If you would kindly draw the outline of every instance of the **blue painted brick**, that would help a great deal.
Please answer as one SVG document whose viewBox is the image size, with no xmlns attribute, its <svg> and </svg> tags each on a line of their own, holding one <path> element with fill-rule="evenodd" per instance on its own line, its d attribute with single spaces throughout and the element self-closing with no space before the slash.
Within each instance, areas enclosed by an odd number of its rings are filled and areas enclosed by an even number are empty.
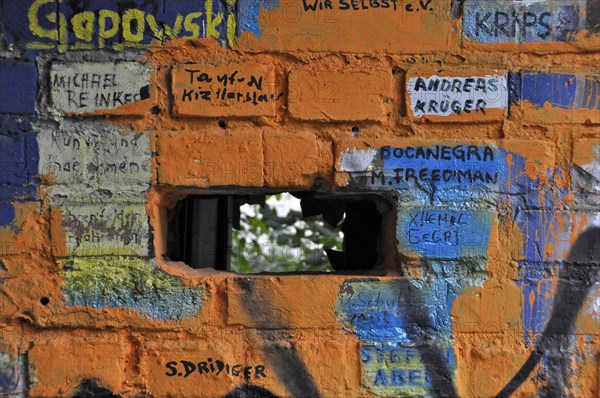
<svg viewBox="0 0 600 398">
<path fill-rule="evenodd" d="M 0 113 L 17 114 L 34 114 L 37 89 L 37 69 L 34 63 L 16 61 L 4 59 L 0 61 Z"/>
<path fill-rule="evenodd" d="M 415 253 L 422 257 L 444 259 L 456 259 L 468 257 L 485 257 L 487 253 L 495 212 L 480 210 L 456 210 L 425 208 L 407 208 L 398 212 L 397 235 L 399 249 L 403 254 L 410 255 Z"/>
<path fill-rule="evenodd" d="M 521 91 L 518 96 L 521 100 L 530 102 L 539 107 L 543 107 L 546 102 L 550 103 L 554 107 L 565 109 L 577 109 L 600 110 L 600 76 L 581 76 L 570 74 L 554 74 L 531 71 L 523 71 L 521 74 Z"/>
<path fill-rule="evenodd" d="M 558 41 L 563 42 L 573 41 L 577 33 L 586 28 L 586 25 L 595 26 L 598 13 L 591 6 L 586 15 L 581 14 L 581 10 L 585 9 L 584 0 L 542 0 L 527 3 L 520 0 L 500 0 L 496 1 L 482 0 L 466 0 L 464 4 L 464 34 L 468 39 L 485 43 L 497 43 L 512 42 L 517 43 Z"/>
<path fill-rule="evenodd" d="M 15 185 L 25 185 L 27 179 L 23 172 L 25 168 L 25 158 L 24 141 L 23 137 L 19 135 L 15 136 L 0 135 L 0 185 L 6 185 L 10 184 Z"/>
<path fill-rule="evenodd" d="M 26 186 L 35 184 L 35 177 L 37 173 L 38 161 L 38 151 L 36 137 L 35 133 L 30 132 L 28 133 L 21 133 L 14 135 L 8 135 L 0 134 L 0 185 L 15 185 Z"/>
</svg>

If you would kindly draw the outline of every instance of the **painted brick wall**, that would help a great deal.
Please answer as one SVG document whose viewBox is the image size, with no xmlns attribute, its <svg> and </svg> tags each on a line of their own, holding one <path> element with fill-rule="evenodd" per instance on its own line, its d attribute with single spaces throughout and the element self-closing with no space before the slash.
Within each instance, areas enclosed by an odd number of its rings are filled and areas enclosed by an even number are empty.
<svg viewBox="0 0 600 398">
<path fill-rule="evenodd" d="M 112 1 L 2 0 L 0 12 L 0 396 L 51 397 L 106 392 L 125 397 L 273 397 L 454 396 L 467 397 L 547 396 L 598 397 L 600 388 L 600 6 L 596 0 L 294 0 Z M 196 268 L 166 260 L 166 211 L 189 192 L 267 192 L 309 190 L 380 194 L 394 198 L 394 243 L 386 246 L 386 269 L 346 275 L 241 275 Z"/>
</svg>

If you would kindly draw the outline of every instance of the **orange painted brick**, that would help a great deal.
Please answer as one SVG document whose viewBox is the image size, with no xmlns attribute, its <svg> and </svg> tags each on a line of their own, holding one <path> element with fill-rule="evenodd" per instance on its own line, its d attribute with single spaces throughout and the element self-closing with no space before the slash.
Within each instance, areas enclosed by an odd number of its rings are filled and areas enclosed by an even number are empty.
<svg viewBox="0 0 600 398">
<path fill-rule="evenodd" d="M 390 103 L 389 98 L 392 89 L 391 76 L 391 71 L 384 70 L 364 71 L 314 71 L 303 69 L 296 69 L 290 73 L 289 79 L 288 110 L 292 117 L 305 120 L 336 121 L 349 121 L 380 120 L 390 113 L 393 108 Z"/>
<path fill-rule="evenodd" d="M 267 186 L 274 187 L 301 187 L 310 188 L 318 174 L 320 162 L 328 162 L 328 157 L 324 154 L 320 154 L 318 145 L 316 135 L 312 133 L 300 132 L 273 132 L 265 132 L 264 149 L 265 173 L 265 182 Z"/>
<path fill-rule="evenodd" d="M 174 67 L 172 73 L 172 87 L 174 99 L 173 112 L 176 116 L 200 116 L 213 117 L 236 116 L 274 116 L 277 104 L 281 103 L 284 93 L 276 85 L 273 65 L 245 64 L 222 64 L 218 65 L 192 64 L 181 64 Z"/>
<path fill-rule="evenodd" d="M 160 133 L 156 139 L 158 174 L 158 180 L 160 184 L 201 187 L 234 185 L 249 186 L 263 186 L 263 157 L 262 134 L 258 129 L 252 131 L 220 132 L 192 132 L 180 131 Z"/>
<path fill-rule="evenodd" d="M 146 390 L 154 396 L 172 396 L 175 392 L 178 397 L 206 398 L 224 396 L 237 387 L 245 383 L 244 372 L 252 384 L 262 386 L 266 383 L 277 383 L 276 371 L 261 357 L 258 341 L 249 341 L 250 336 L 243 332 L 233 333 L 224 332 L 210 338 L 185 341 L 173 341 L 163 338 L 158 342 L 148 342 L 141 347 L 141 361 L 140 365 L 141 377 L 145 382 Z M 285 391 L 280 387 L 274 389 L 271 385 L 271 391 L 281 396 L 285 395 Z M 217 361 L 223 364 L 223 369 L 219 370 L 220 365 Z"/>
<path fill-rule="evenodd" d="M 519 318 L 521 305 L 522 294 L 517 285 L 510 280 L 506 281 L 495 279 L 489 279 L 480 287 L 465 292 L 457 298 L 453 307 L 453 330 L 457 333 L 505 333 L 516 339 L 523 335 L 522 327 L 515 325 L 514 321 Z M 496 311 L 489 311 L 488 308 L 496 308 Z"/>
<path fill-rule="evenodd" d="M 33 348 L 29 352 L 30 380 L 35 380 L 30 391 L 31 396 L 40 397 L 48 397 L 71 396 L 81 381 L 87 378 L 94 379 L 114 392 L 119 393 L 122 387 L 125 365 L 125 347 L 121 337 L 113 336 L 100 337 L 83 335 L 70 333 L 47 335 L 41 334 L 33 344 Z"/>
<path fill-rule="evenodd" d="M 239 324 L 260 329 L 265 328 L 305 328 L 336 327 L 337 323 L 333 310 L 339 293 L 339 285 L 345 280 L 343 276 L 331 275 L 327 276 L 296 276 L 260 278 L 241 278 L 229 279 L 227 285 L 228 303 L 227 312 L 229 324 Z M 262 302 L 263 311 L 248 311 L 247 302 Z M 251 290 L 244 288 L 250 284 L 253 286 Z"/>
</svg>

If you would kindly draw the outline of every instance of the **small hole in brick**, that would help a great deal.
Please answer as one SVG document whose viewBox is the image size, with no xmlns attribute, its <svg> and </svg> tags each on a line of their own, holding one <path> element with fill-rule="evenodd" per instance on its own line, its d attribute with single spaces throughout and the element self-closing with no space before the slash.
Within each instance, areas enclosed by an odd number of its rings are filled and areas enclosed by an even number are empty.
<svg viewBox="0 0 600 398">
<path fill-rule="evenodd" d="M 218 123 L 219 127 L 223 129 L 226 129 L 227 127 L 227 123 L 223 120 L 219 120 Z"/>
<path fill-rule="evenodd" d="M 357 134 L 358 134 L 360 130 L 358 126 L 353 126 L 352 129 L 352 133 L 356 135 Z"/>
<path fill-rule="evenodd" d="M 45 306 L 49 304 L 50 299 L 47 297 L 41 297 L 40 299 L 40 303 Z"/>
</svg>

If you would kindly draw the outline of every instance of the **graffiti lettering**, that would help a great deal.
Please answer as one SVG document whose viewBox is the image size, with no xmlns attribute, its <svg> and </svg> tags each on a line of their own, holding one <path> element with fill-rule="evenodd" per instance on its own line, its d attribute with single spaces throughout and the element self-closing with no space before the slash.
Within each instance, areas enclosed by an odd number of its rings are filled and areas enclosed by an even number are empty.
<svg viewBox="0 0 600 398">
<path fill-rule="evenodd" d="M 482 33 L 488 36 L 493 35 L 494 37 L 503 36 L 514 39 L 520 31 L 526 33 L 529 28 L 532 31 L 539 37 L 543 39 L 549 36 L 552 32 L 551 21 L 551 12 L 543 12 L 538 15 L 532 12 L 525 12 L 521 15 L 511 14 L 501 11 L 490 12 L 482 13 L 477 12 L 475 16 L 476 26 L 475 33 L 477 37 Z"/>
<path fill-rule="evenodd" d="M 217 376 L 222 373 L 227 375 L 240 376 L 247 380 L 253 377 L 256 379 L 267 377 L 264 365 L 250 365 L 232 364 L 219 360 L 207 357 L 207 361 L 195 362 L 184 360 L 167 362 L 165 366 L 169 370 L 164 374 L 169 377 L 177 376 L 186 378 L 195 372 L 199 375 L 209 374 Z M 180 362 L 182 368 L 177 368 Z"/>
<path fill-rule="evenodd" d="M 408 79 L 407 90 L 410 95 L 411 108 L 415 117 L 419 118 L 426 115 L 448 116 L 452 114 L 460 115 L 464 113 L 481 113 L 486 115 L 487 110 L 493 108 L 502 109 L 508 107 L 508 99 L 507 80 L 505 76 L 498 76 L 494 75 L 478 77 L 440 77 L 435 75 L 428 78 L 419 77 Z"/>
<path fill-rule="evenodd" d="M 211 65 L 188 65 L 182 64 L 173 68 L 174 114 L 188 116 L 223 116 L 224 114 L 242 116 L 253 116 L 272 115 L 275 111 L 275 104 L 283 97 L 284 92 L 279 90 L 275 81 L 274 70 L 272 66 L 231 64 Z"/>
<path fill-rule="evenodd" d="M 410 147 L 412 146 L 394 148 L 386 146 L 380 148 L 380 156 L 382 160 L 387 160 L 392 158 L 423 159 L 448 160 L 446 161 L 459 160 L 462 162 L 474 160 L 481 161 L 494 161 L 494 150 L 489 146 L 485 146 L 481 147 L 472 145 L 467 146 L 459 145 L 452 147 L 440 145 L 426 147 Z"/>
<path fill-rule="evenodd" d="M 135 8 L 131 8 L 124 10 L 99 9 L 77 12 L 72 15 L 59 11 L 52 7 L 42 7 L 54 0 L 34 0 L 28 11 L 29 28 L 32 33 L 44 41 L 27 43 L 29 49 L 47 49 L 55 47 L 58 40 L 58 49 L 62 52 L 72 49 L 86 49 L 111 47 L 117 50 L 122 50 L 127 47 L 140 47 L 149 46 L 147 42 L 150 37 L 161 41 L 177 38 L 198 38 L 205 37 L 220 38 L 219 27 L 224 22 L 224 16 L 222 12 L 213 12 L 213 1 L 204 1 L 204 10 L 197 10 L 183 15 L 177 13 L 168 24 L 158 19 L 153 13 Z M 226 24 L 235 26 L 235 19 L 228 19 Z M 42 21 L 51 27 L 46 29 L 42 25 Z"/>
<path fill-rule="evenodd" d="M 107 63 L 90 64 L 86 63 L 68 64 L 53 64 L 50 75 L 51 83 L 51 92 L 53 107 L 65 113 L 90 113 L 100 110 L 106 110 L 116 108 L 120 106 L 149 98 L 149 84 L 151 67 L 144 64 L 124 62 L 115 64 Z M 144 111 L 138 110 L 136 113 L 140 114 Z M 130 110 L 128 114 L 135 113 Z"/>
<path fill-rule="evenodd" d="M 433 9 L 428 7 L 433 0 L 420 0 L 414 3 L 407 3 L 400 7 L 398 6 L 399 0 L 338 0 L 337 8 L 340 10 L 358 11 L 374 9 L 387 9 L 395 11 L 399 10 L 410 13 L 421 11 L 430 11 Z M 303 8 L 305 12 L 314 12 L 318 10 L 329 9 L 334 9 L 331 0 L 303 0 Z"/>
<path fill-rule="evenodd" d="M 244 75 L 237 70 L 230 74 L 225 73 L 220 75 L 212 76 L 207 73 L 200 70 L 190 69 L 185 70 L 189 75 L 189 81 L 191 85 L 195 82 L 209 84 L 203 85 L 199 85 L 193 88 L 184 88 L 180 98 L 182 102 L 205 101 L 231 101 L 239 103 L 249 103 L 256 107 L 260 103 L 265 103 L 279 100 L 283 96 L 283 92 L 275 93 L 263 92 L 263 76 Z M 237 85 L 233 90 L 227 86 Z"/>
</svg>

